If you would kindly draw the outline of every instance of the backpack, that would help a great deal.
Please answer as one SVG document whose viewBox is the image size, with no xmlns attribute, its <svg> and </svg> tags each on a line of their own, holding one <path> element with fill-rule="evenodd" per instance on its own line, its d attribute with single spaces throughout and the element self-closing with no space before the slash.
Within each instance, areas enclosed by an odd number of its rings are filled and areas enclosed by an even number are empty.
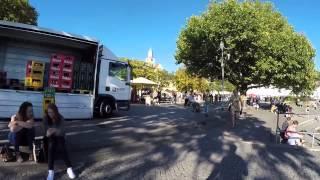
<svg viewBox="0 0 320 180">
<path fill-rule="evenodd" d="M 14 151 L 11 149 L 10 149 L 8 144 L 6 144 L 1 148 L 0 152 L 1 158 L 3 162 L 10 162 L 15 161 Z"/>
</svg>

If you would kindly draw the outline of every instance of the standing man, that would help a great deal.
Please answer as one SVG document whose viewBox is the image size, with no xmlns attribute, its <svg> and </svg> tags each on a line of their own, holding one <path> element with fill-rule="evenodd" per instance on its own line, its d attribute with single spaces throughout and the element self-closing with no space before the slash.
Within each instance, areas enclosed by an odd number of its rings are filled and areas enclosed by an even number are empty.
<svg viewBox="0 0 320 180">
<path fill-rule="evenodd" d="M 232 97 L 230 99 L 229 104 L 231 104 L 230 112 L 231 114 L 232 127 L 234 128 L 235 126 L 235 121 L 236 117 L 238 119 L 240 116 L 242 110 L 241 101 L 240 97 L 236 89 L 235 91 L 234 89 Z"/>
<path fill-rule="evenodd" d="M 212 95 L 209 95 L 209 93 L 205 93 L 207 94 L 204 94 L 204 109 L 205 117 L 208 117 L 208 112 L 209 104 L 211 100 Z"/>
</svg>

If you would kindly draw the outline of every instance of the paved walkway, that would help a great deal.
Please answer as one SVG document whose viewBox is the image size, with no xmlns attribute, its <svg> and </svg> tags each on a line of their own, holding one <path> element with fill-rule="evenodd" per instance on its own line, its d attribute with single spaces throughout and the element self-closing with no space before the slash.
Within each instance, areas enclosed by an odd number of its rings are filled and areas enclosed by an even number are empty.
<svg viewBox="0 0 320 180">
<path fill-rule="evenodd" d="M 69 122 L 67 130 L 69 134 L 67 139 L 75 169 L 80 179 L 171 179 L 175 180 L 188 179 L 271 179 L 320 179 L 320 173 L 318 153 L 304 149 L 276 145 L 271 141 L 273 137 L 270 128 L 274 127 L 274 116 L 266 111 L 257 111 L 249 110 L 245 119 L 239 120 L 237 128 L 231 129 L 228 120 L 228 112 L 217 110 L 217 106 L 212 106 L 208 119 L 202 113 L 194 113 L 184 107 L 167 105 L 163 107 L 146 107 L 135 104 L 129 112 L 123 112 L 118 116 L 107 120 L 79 121 Z M 46 175 L 46 166 L 41 164 L 28 163 L 23 164 L 11 163 L 0 163 L 0 179 L 43 179 Z M 63 166 L 60 164 L 56 167 L 58 179 L 66 179 Z M 6 131 L 0 128 L 0 132 Z"/>
</svg>

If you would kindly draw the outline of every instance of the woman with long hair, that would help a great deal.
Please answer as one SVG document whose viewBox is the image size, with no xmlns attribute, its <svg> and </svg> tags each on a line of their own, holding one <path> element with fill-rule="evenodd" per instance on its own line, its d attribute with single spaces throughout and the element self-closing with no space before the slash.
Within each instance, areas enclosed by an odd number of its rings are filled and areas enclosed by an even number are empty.
<svg viewBox="0 0 320 180">
<path fill-rule="evenodd" d="M 54 178 L 54 166 L 55 154 L 59 146 L 59 152 L 61 152 L 64 161 L 67 167 L 67 173 L 70 179 L 74 179 L 75 175 L 72 169 L 72 167 L 68 154 L 66 147 L 65 141 L 64 120 L 63 116 L 60 114 L 58 109 L 56 105 L 54 104 L 49 104 L 44 117 L 44 127 L 46 134 L 47 139 L 48 137 L 48 175 L 47 180 L 53 180 Z"/>
<path fill-rule="evenodd" d="M 30 151 L 29 160 L 33 159 L 32 149 L 33 147 L 33 143 L 35 135 L 34 125 L 33 112 L 33 108 L 32 104 L 28 102 L 23 102 L 25 103 L 22 103 L 17 113 L 11 117 L 11 120 L 8 126 L 10 129 L 9 138 L 12 140 L 15 147 L 16 157 L 18 162 L 23 162 L 23 160 L 20 154 L 19 146 L 27 144 L 28 146 Z"/>
</svg>

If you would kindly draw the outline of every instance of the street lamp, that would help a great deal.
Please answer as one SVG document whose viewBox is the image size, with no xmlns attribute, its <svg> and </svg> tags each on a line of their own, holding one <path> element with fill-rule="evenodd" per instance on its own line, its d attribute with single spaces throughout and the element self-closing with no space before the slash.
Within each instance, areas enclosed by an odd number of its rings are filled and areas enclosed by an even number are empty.
<svg viewBox="0 0 320 180">
<path fill-rule="evenodd" d="M 221 83 L 222 89 L 222 94 L 224 91 L 224 49 L 229 49 L 227 48 L 226 48 L 223 41 L 221 41 L 219 46 L 219 50 L 221 50 L 221 61 L 222 77 L 222 85 Z M 231 56 L 228 52 L 227 56 L 227 60 L 230 60 L 230 56 Z M 223 94 L 222 95 L 223 97 Z"/>
</svg>

